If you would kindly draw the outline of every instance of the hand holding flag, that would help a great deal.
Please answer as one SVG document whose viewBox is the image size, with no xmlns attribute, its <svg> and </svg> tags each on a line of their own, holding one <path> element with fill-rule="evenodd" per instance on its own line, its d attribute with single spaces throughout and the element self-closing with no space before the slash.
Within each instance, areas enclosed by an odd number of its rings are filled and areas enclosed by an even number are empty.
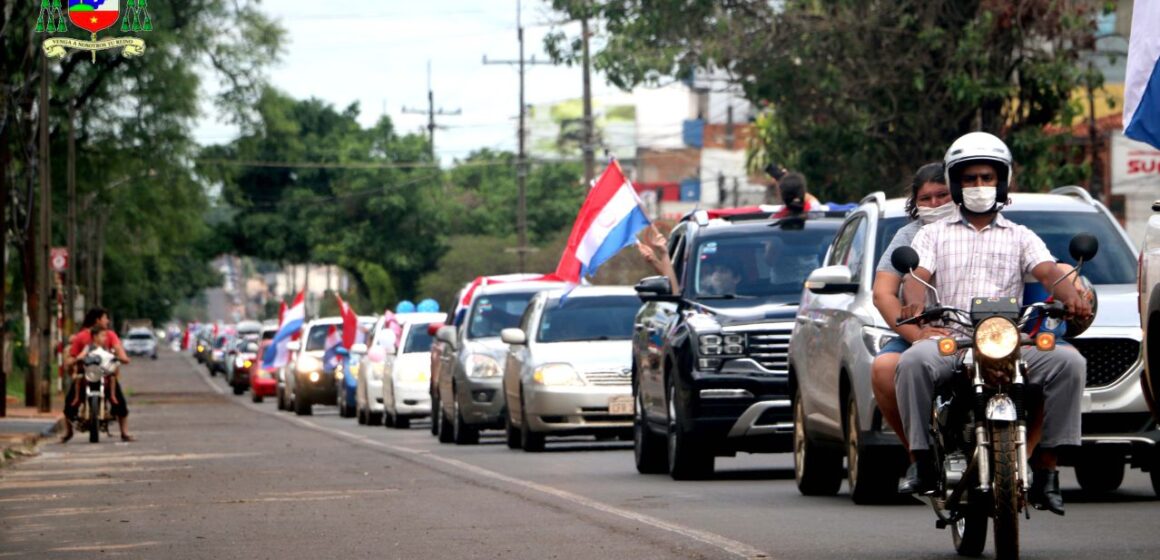
<svg viewBox="0 0 1160 560">
<path fill-rule="evenodd" d="M 578 285 L 582 276 L 593 276 L 600 266 L 625 247 L 635 244 L 638 232 L 651 223 L 641 208 L 641 202 L 630 182 L 625 178 L 618 164 L 614 160 L 605 170 L 590 191 L 578 214 L 555 274 L 560 280 Z"/>
</svg>

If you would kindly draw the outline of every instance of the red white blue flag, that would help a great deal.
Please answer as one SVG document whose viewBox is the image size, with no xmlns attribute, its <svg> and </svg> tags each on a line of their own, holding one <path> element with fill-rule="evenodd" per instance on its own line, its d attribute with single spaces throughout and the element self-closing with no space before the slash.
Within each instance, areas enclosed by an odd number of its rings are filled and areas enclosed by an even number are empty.
<svg viewBox="0 0 1160 560">
<path fill-rule="evenodd" d="M 618 164 L 614 160 L 607 167 L 589 193 L 579 212 L 555 274 L 560 280 L 578 285 L 581 278 L 594 275 L 599 267 L 626 246 L 635 244 L 638 232 L 648 226 L 650 222 L 641 207 L 641 202 L 633 186 L 623 174 Z"/>
<path fill-rule="evenodd" d="M 69 0 L 68 7 L 69 18 L 73 24 L 94 34 L 114 25 L 120 17 L 120 0 Z"/>
</svg>

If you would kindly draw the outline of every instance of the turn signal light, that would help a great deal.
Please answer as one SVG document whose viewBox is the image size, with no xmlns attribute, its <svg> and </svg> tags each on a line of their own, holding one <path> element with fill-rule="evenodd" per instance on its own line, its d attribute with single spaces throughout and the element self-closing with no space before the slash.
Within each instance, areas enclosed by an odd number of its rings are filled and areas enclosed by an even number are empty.
<svg viewBox="0 0 1160 560">
<path fill-rule="evenodd" d="M 1036 348 L 1042 351 L 1049 351 L 1054 350 L 1056 343 L 1055 335 L 1052 333 L 1048 333 L 1044 332 L 1037 335 L 1035 340 Z"/>
<path fill-rule="evenodd" d="M 953 338 L 945 337 L 938 340 L 938 348 L 941 355 L 946 356 L 953 355 L 957 350 L 957 344 Z"/>
</svg>

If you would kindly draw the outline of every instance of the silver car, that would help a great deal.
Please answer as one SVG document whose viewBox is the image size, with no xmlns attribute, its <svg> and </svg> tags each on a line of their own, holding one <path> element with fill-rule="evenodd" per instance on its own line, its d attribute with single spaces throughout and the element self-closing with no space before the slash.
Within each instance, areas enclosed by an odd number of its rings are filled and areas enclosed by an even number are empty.
<svg viewBox="0 0 1160 560">
<path fill-rule="evenodd" d="M 503 329 L 501 337 L 509 346 L 505 364 L 503 386 L 507 404 L 506 434 L 508 447 L 532 452 L 543 450 L 546 435 L 594 434 L 598 437 L 631 437 L 633 402 L 631 387 L 631 364 L 633 321 L 641 301 L 630 287 L 577 287 L 562 300 L 563 291 L 540 292 L 533 298 L 519 328 Z"/>
<path fill-rule="evenodd" d="M 883 421 L 871 391 L 870 368 L 877 351 L 895 336 L 873 306 L 871 285 L 877 261 L 894 235 L 907 222 L 902 199 L 886 200 L 880 192 L 865 198 L 839 231 L 823 264 L 807 280 L 790 345 L 791 382 L 798 386 L 800 406 L 795 406 L 795 476 L 805 493 L 834 493 L 840 488 L 843 457 L 848 462 L 847 476 L 852 496 L 856 502 L 873 501 L 893 494 L 905 460 L 900 443 Z M 1099 492 L 1114 490 L 1122 482 L 1125 464 L 1149 468 L 1158 437 L 1140 389 L 1141 362 L 1140 355 L 1141 330 L 1136 309 L 1136 253 L 1128 237 L 1106 208 L 1078 187 L 1064 187 L 1047 194 L 1013 193 L 1003 216 L 1036 232 L 1056 258 L 1073 265 L 1067 246 L 1075 234 L 1088 231 L 1099 239 L 1099 253 L 1082 271 L 1095 287 L 1099 308 L 1092 326 L 1078 338 L 1068 340 L 1087 358 L 1087 378 L 1083 402 L 1083 449 L 1075 459 L 1077 479 L 1085 490 Z"/>
<path fill-rule="evenodd" d="M 480 287 L 476 290 L 466 316 L 460 325 L 442 327 L 436 335 L 452 349 L 440 355 L 439 404 L 439 438 L 442 443 L 473 444 L 478 443 L 480 429 L 499 429 L 503 427 L 505 400 L 502 389 L 503 361 L 506 356 L 507 346 L 499 337 L 503 328 L 517 327 L 530 299 L 538 292 L 560 287 L 558 282 L 512 282 Z"/>
<path fill-rule="evenodd" d="M 149 356 L 156 361 L 157 357 L 157 349 L 158 343 L 152 331 L 146 328 L 136 328 L 129 331 L 123 344 L 123 348 L 129 356 Z"/>
</svg>

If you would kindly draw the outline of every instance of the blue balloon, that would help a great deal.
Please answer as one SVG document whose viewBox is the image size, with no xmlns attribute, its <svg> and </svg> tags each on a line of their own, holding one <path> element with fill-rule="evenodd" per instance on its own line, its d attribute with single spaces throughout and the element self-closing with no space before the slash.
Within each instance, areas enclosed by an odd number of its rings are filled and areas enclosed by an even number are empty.
<svg viewBox="0 0 1160 560">
<path fill-rule="evenodd" d="M 427 313 L 434 313 L 439 311 L 439 306 L 438 302 L 431 298 L 427 298 L 419 302 L 417 308 L 418 312 Z"/>
<path fill-rule="evenodd" d="M 403 300 L 397 304 L 395 312 L 398 313 L 412 313 L 416 311 L 416 307 L 414 303 L 408 300 Z"/>
</svg>

